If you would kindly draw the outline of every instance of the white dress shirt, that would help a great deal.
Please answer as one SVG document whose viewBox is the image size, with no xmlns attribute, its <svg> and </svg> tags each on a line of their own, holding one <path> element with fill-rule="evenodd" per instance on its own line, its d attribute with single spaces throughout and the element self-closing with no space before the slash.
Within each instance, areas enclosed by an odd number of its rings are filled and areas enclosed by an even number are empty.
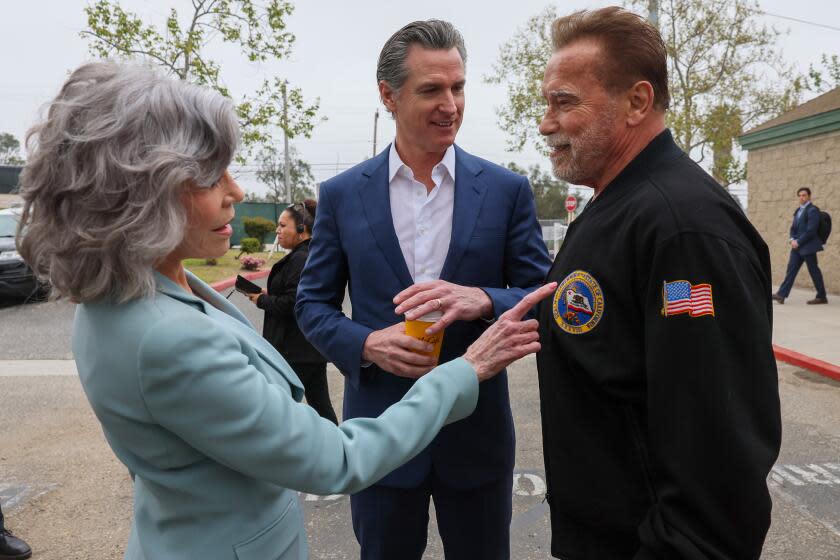
<svg viewBox="0 0 840 560">
<path fill-rule="evenodd" d="M 411 169 L 404 164 L 392 142 L 389 155 L 389 187 L 391 214 L 395 230 L 406 265 L 415 283 L 439 279 L 449 248 L 452 230 L 455 180 L 455 155 L 454 146 L 448 147 L 441 161 L 432 169 L 433 189 L 429 192 L 424 184 L 416 180 Z"/>
</svg>

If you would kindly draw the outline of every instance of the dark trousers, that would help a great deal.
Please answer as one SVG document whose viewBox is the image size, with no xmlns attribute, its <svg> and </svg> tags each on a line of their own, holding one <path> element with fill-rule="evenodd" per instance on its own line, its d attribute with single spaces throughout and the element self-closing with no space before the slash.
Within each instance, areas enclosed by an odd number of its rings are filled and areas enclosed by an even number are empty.
<svg viewBox="0 0 840 560">
<path fill-rule="evenodd" d="M 817 255 L 816 253 L 802 257 L 797 250 L 792 250 L 790 256 L 785 277 L 778 291 L 778 295 L 787 298 L 793 286 L 794 282 L 803 262 L 805 262 L 817 292 L 816 297 L 821 298 L 826 298 L 826 292 L 822 274 L 818 266 Z"/>
<path fill-rule="evenodd" d="M 297 374 L 304 386 L 306 402 L 310 406 L 322 417 L 338 425 L 338 423 L 336 415 L 330 400 L 326 371 L 326 363 L 320 364 L 307 364 L 289 363 Z"/>
<path fill-rule="evenodd" d="M 2 507 L 0 507 L 0 531 L 3 531 L 4 529 L 4 518 L 2 510 Z"/>
<path fill-rule="evenodd" d="M 420 487 L 405 489 L 375 485 L 351 496 L 351 509 L 354 532 L 361 547 L 361 560 L 420 560 L 426 547 L 430 497 L 434 501 L 438 527 L 447 560 L 508 560 L 510 556 L 510 526 L 512 510 L 512 475 L 475 488 L 465 490 L 448 487 L 432 474 Z"/>
</svg>

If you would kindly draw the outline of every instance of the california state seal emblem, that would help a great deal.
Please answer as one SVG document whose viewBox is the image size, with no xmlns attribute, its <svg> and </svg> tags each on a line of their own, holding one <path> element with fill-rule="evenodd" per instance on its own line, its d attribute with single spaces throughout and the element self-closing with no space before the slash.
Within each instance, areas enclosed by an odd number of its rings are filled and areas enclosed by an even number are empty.
<svg viewBox="0 0 840 560">
<path fill-rule="evenodd" d="M 567 333 L 574 334 L 584 334 L 595 328 L 603 316 L 605 305 L 603 293 L 599 284 L 588 272 L 578 270 L 571 273 L 559 284 L 553 299 L 553 316 L 558 326 Z"/>
</svg>

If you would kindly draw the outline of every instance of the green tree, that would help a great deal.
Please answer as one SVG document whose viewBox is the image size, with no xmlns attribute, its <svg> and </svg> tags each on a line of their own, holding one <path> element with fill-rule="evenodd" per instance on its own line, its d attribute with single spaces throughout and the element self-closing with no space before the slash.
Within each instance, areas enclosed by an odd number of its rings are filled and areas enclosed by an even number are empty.
<svg viewBox="0 0 840 560">
<path fill-rule="evenodd" d="M 258 168 L 257 173 L 257 179 L 269 188 L 269 192 L 264 196 L 249 195 L 247 200 L 273 202 L 299 202 L 309 198 L 314 198 L 314 192 L 311 186 L 315 186 L 315 180 L 310 165 L 299 158 L 296 150 L 290 146 L 290 181 L 292 188 L 292 201 L 287 200 L 285 181 L 285 160 L 284 155 L 280 149 L 273 145 L 268 145 L 263 147 L 257 157 Z"/>
<path fill-rule="evenodd" d="M 759 22 L 759 6 L 751 0 L 661 0 L 659 14 L 660 30 L 667 49 L 671 106 L 667 116 L 667 122 L 678 144 L 700 162 L 710 157 L 713 176 L 725 186 L 744 179 L 745 167 L 733 154 L 733 141 L 742 131 L 778 115 L 796 104 L 807 84 L 783 59 L 777 44 L 782 32 Z M 509 146 L 517 150 L 531 140 L 545 153 L 545 147 L 535 128 L 545 108 L 540 89 L 544 68 L 551 54 L 550 24 L 558 16 L 554 6 L 529 19 L 502 47 L 492 75 L 486 78 L 488 82 L 506 84 L 509 102 L 498 110 L 499 125 L 509 133 Z M 627 6 L 641 14 L 647 14 L 648 0 L 629 0 Z"/>
<path fill-rule="evenodd" d="M 249 215 L 242 218 L 243 228 L 247 237 L 256 239 L 261 243 L 265 243 L 265 237 L 270 233 L 275 232 L 277 225 L 272 221 L 260 216 L 250 217 Z"/>
<path fill-rule="evenodd" d="M 568 183 L 558 179 L 549 173 L 542 170 L 539 165 L 532 165 L 527 170 L 512 161 L 505 166 L 516 173 L 528 177 L 535 199 L 538 219 L 561 219 L 566 217 L 565 200 L 568 194 Z"/>
<path fill-rule="evenodd" d="M 822 93 L 840 86 L 840 56 L 824 54 L 821 57 L 819 66 L 809 65 L 808 75 L 809 81 L 809 89 L 818 93 Z"/>
<path fill-rule="evenodd" d="M 83 9 L 87 16 L 87 27 L 80 35 L 88 41 L 91 54 L 104 58 L 140 59 L 154 64 L 183 80 L 210 87 L 227 97 L 234 97 L 223 82 L 220 64 L 208 56 L 209 45 L 220 42 L 236 45 L 247 63 L 257 63 L 284 58 L 290 54 L 296 37 L 287 29 L 287 19 L 295 7 L 288 0 L 268 0 L 263 4 L 248 0 L 192 0 L 192 11 L 183 21 L 172 7 L 162 29 L 146 23 L 136 14 L 125 11 L 116 0 L 97 0 Z M 278 76 L 270 76 L 254 91 L 239 97 L 236 107 L 243 134 L 243 153 L 238 157 L 242 162 L 255 146 L 267 144 L 270 140 L 270 131 L 280 128 L 290 139 L 301 135 L 309 137 L 318 119 L 319 99 L 307 104 L 300 89 L 289 87 L 287 81 Z M 286 95 L 286 111 L 282 101 Z"/>
<path fill-rule="evenodd" d="M 17 166 L 22 165 L 26 162 L 19 156 L 20 143 L 14 135 L 5 132 L 0 134 L 0 165 L 4 165 Z"/>
</svg>

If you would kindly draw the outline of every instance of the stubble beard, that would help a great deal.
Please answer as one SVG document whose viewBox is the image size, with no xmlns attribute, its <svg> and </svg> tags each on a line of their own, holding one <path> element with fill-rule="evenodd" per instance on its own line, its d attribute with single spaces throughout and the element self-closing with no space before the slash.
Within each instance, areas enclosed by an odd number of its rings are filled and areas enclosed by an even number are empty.
<svg viewBox="0 0 840 560">
<path fill-rule="evenodd" d="M 569 145 L 567 152 L 563 155 L 551 157 L 553 172 L 557 178 L 572 184 L 584 185 L 600 176 L 607 163 L 606 159 L 613 133 L 614 112 L 615 108 L 611 105 L 603 116 L 581 132 L 577 136 L 571 137 L 561 133 L 555 133 L 545 138 L 550 149 L 557 145 Z"/>
</svg>

